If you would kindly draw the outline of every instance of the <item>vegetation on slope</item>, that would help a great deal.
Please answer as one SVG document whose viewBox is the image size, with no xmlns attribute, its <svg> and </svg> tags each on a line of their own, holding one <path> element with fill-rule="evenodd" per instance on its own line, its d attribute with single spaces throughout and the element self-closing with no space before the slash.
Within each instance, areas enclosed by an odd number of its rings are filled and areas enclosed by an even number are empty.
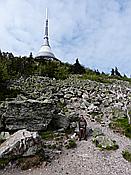
<svg viewBox="0 0 131 175">
<path fill-rule="evenodd" d="M 128 161 L 131 162 L 131 153 L 126 150 L 122 152 L 123 157 Z"/>
<path fill-rule="evenodd" d="M 126 118 L 121 118 L 114 120 L 110 123 L 109 127 L 110 125 L 110 128 L 114 129 L 113 130 L 125 135 L 127 137 L 131 138 L 131 125 L 129 124 L 128 123 L 128 119 Z"/>
<path fill-rule="evenodd" d="M 15 97 L 15 96 L 20 93 L 16 91 L 10 91 L 8 88 L 7 90 L 8 84 L 11 80 L 20 78 L 21 76 L 26 78 L 27 77 L 31 75 L 47 76 L 51 78 L 61 79 L 62 80 L 67 78 L 71 75 L 73 74 L 77 74 L 81 75 L 80 79 L 87 79 L 103 83 L 113 83 L 111 82 L 115 80 L 114 79 L 122 80 L 131 82 L 131 79 L 126 77 L 125 75 L 123 76 L 122 77 L 117 68 L 113 69 L 112 68 L 111 75 L 110 75 L 103 72 L 101 73 L 97 70 L 94 71 L 88 68 L 86 68 L 80 64 L 78 59 L 75 60 L 77 61 L 73 64 L 65 63 L 58 61 L 45 60 L 39 61 L 34 58 L 33 59 L 32 53 L 27 57 L 17 57 L 15 56 L 11 53 L 5 53 L 0 51 L 0 101 L 3 100 L 8 97 Z"/>
</svg>

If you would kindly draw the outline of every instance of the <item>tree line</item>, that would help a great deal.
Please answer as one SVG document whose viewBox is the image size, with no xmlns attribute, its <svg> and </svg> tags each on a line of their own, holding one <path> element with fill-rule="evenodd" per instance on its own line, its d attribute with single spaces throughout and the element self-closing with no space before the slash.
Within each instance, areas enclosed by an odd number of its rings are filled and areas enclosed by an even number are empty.
<svg viewBox="0 0 131 175">
<path fill-rule="evenodd" d="M 86 68 L 82 65 L 80 63 L 78 59 L 78 57 L 76 60 L 74 64 L 64 63 L 57 61 L 45 60 L 39 61 L 34 58 L 31 52 L 29 56 L 20 57 L 22 56 L 17 57 L 12 54 L 13 53 L 9 53 L 1 52 L 0 50 L 0 82 L 2 82 L 6 80 L 15 79 L 16 79 L 22 76 L 27 77 L 31 75 L 36 75 L 47 76 L 51 78 L 61 79 L 65 79 L 66 78 L 71 74 L 82 74 L 89 73 L 97 75 L 105 75 L 104 71 L 100 73 L 98 69 L 96 70 L 92 70 L 88 68 Z M 122 77 L 126 77 L 126 75 L 122 76 L 119 71 L 117 67 L 113 68 L 112 67 L 111 74 L 106 74 L 106 75 Z"/>
</svg>

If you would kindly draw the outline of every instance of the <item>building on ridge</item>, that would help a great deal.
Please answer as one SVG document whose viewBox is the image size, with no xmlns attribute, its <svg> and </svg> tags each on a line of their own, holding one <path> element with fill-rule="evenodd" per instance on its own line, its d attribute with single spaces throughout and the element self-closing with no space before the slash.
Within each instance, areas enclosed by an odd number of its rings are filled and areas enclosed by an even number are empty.
<svg viewBox="0 0 131 175">
<path fill-rule="evenodd" d="M 46 60 L 52 60 L 59 61 L 55 56 L 51 49 L 49 42 L 48 31 L 48 16 L 47 7 L 46 10 L 46 21 L 45 30 L 44 41 L 38 53 L 35 58 L 42 61 L 43 59 Z"/>
</svg>

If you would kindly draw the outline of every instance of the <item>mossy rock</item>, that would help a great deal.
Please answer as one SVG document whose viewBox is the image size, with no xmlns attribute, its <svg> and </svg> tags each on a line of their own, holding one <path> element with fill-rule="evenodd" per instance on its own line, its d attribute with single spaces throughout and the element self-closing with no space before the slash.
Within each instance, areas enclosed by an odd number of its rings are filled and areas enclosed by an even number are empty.
<svg viewBox="0 0 131 175">
<path fill-rule="evenodd" d="M 105 136 L 98 136 L 96 137 L 92 140 L 93 142 L 96 146 L 97 147 L 101 148 L 103 150 L 115 150 L 119 148 L 119 147 L 116 143 L 116 141 L 112 140 L 109 138 Z"/>
<path fill-rule="evenodd" d="M 76 148 L 77 145 L 75 140 L 73 139 L 68 139 L 66 143 L 65 144 L 65 148 L 69 149 L 74 148 Z"/>
</svg>

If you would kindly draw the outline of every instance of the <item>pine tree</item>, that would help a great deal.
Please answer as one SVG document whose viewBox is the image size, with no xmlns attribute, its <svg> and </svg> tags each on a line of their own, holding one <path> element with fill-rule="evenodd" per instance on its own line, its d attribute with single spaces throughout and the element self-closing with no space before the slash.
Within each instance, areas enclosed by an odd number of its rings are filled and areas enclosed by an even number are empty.
<svg viewBox="0 0 131 175">
<path fill-rule="evenodd" d="M 115 74 L 115 72 L 113 68 L 112 67 L 111 74 L 113 77 Z"/>
<path fill-rule="evenodd" d="M 78 58 L 77 58 L 75 63 L 72 67 L 72 71 L 71 69 L 72 73 L 77 74 L 81 74 L 85 73 L 85 69 L 84 66 L 82 66 L 79 62 Z"/>
<path fill-rule="evenodd" d="M 122 77 L 120 73 L 121 72 L 119 72 L 117 67 L 115 67 L 115 75 L 121 77 Z"/>
</svg>

